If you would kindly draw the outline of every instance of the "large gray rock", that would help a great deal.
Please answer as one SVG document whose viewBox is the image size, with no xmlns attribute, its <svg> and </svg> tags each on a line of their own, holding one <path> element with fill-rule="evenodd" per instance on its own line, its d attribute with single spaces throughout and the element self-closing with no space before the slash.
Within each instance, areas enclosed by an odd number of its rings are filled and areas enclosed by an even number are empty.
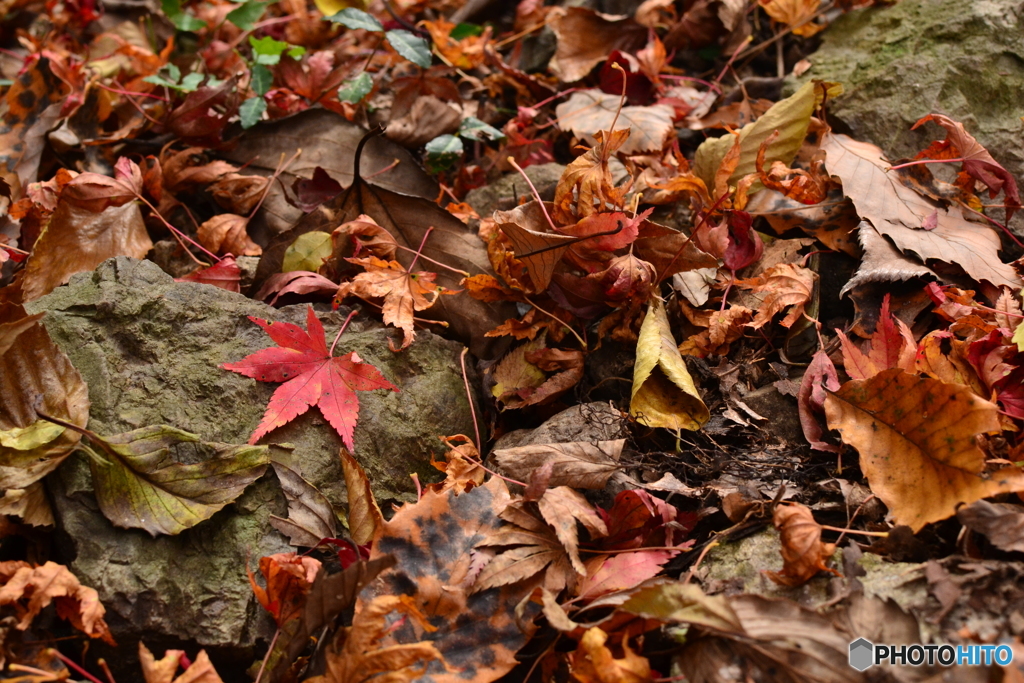
<svg viewBox="0 0 1024 683">
<path fill-rule="evenodd" d="M 276 384 L 261 383 L 217 367 L 274 344 L 246 315 L 305 325 L 305 305 L 276 310 L 242 296 L 204 285 L 176 282 L 151 262 L 120 257 L 104 262 L 95 272 L 75 275 L 70 283 L 26 307 L 33 312 L 45 311 L 44 326 L 87 381 L 92 404 L 89 428 L 100 434 L 113 434 L 161 422 L 199 434 L 205 440 L 244 444 L 259 421 Z M 286 516 L 286 504 L 272 470 L 215 517 L 175 537 L 152 538 L 144 531 L 117 529 L 98 511 L 87 462 L 76 454 L 49 479 L 66 561 L 84 584 L 97 588 L 116 638 L 130 642 L 140 636 L 193 641 L 247 664 L 256 637 L 267 634 L 268 620 L 254 600 L 244 571 L 263 555 L 290 550 L 286 539 L 268 525 L 269 514 Z M 381 371 L 401 392 L 360 392 L 360 419 L 355 434 L 355 456 L 363 464 L 385 511 L 389 500 L 413 499 L 415 490 L 408 474 L 415 471 L 423 481 L 437 478 L 429 457 L 444 451 L 436 435 L 473 432 L 459 364 L 460 345 L 421 331 L 412 347 L 398 355 L 387 349 L 387 333 L 379 323 L 355 319 L 341 340 L 336 353 L 354 351 Z M 289 425 L 271 433 L 264 441 L 295 444 L 286 461 L 338 505 L 346 500 L 338 453 L 342 442 L 315 407 Z M 344 317 L 337 312 L 319 311 L 330 341 Z"/>
<path fill-rule="evenodd" d="M 813 67 L 798 80 L 787 81 L 787 95 L 811 78 L 842 82 L 847 92 L 829 106 L 829 112 L 848 127 L 853 138 L 869 141 L 881 147 L 891 159 L 913 156 L 935 139 L 942 139 L 946 132 L 931 123 L 915 131 L 908 130 L 920 118 L 934 111 L 957 119 L 1017 178 L 1024 176 L 1024 138 L 1021 120 L 1021 94 L 1024 90 L 1024 10 L 1019 0 L 904 0 L 891 8 L 859 10 L 840 17 L 826 30 L 821 48 L 809 58 Z"/>
</svg>

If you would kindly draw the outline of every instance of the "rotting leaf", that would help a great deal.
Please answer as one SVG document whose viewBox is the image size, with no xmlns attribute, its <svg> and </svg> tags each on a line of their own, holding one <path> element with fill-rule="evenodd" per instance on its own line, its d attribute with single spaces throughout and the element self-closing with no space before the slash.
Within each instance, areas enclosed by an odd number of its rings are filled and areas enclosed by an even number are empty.
<svg viewBox="0 0 1024 683">
<path fill-rule="evenodd" d="M 417 503 L 404 505 L 384 526 L 371 551 L 371 560 L 390 553 L 397 561 L 396 567 L 384 573 L 361 594 L 356 616 L 378 595 L 410 596 L 416 606 L 437 629 L 431 632 L 410 620 L 396 627 L 382 644 L 401 645 L 430 641 L 441 652 L 449 668 L 438 661 L 431 663 L 420 681 L 424 683 L 456 683 L 469 680 L 495 680 L 516 666 L 516 654 L 535 629 L 529 621 L 538 610 L 526 606 L 525 631 L 521 631 L 514 615 L 515 607 L 530 591 L 522 586 L 496 587 L 469 593 L 479 567 L 477 546 L 500 525 L 498 513 L 508 505 L 509 495 L 502 480 L 494 477 L 483 485 L 456 496 L 453 488 L 442 492 L 427 490 Z"/>
<path fill-rule="evenodd" d="M 985 454 L 975 443 L 979 434 L 999 431 L 998 407 L 976 396 L 969 387 L 913 376 L 899 369 L 884 371 L 868 379 L 850 381 L 824 399 L 829 428 L 840 430 L 844 442 L 854 446 L 860 454 L 861 467 L 873 492 L 889 509 L 895 524 L 908 526 L 916 532 L 927 524 L 951 517 L 961 503 L 970 503 L 997 493 L 1024 490 L 1024 473 L 1014 465 L 986 474 Z"/>
<path fill-rule="evenodd" d="M 275 392 L 262 419 L 250 439 L 253 444 L 267 433 L 304 413 L 316 404 L 348 448 L 352 448 L 359 407 L 356 391 L 383 389 L 398 391 L 375 367 L 362 361 L 355 352 L 339 357 L 331 357 L 326 341 L 324 330 L 312 307 L 307 307 L 307 331 L 291 323 L 276 323 L 249 316 L 251 320 L 265 330 L 278 345 L 258 351 L 237 362 L 222 364 L 222 368 L 262 381 L 283 383 Z"/>
<path fill-rule="evenodd" d="M 711 417 L 701 398 L 681 356 L 672 335 L 664 305 L 659 298 L 655 297 L 650 300 L 648 311 L 640 330 L 633 381 L 630 414 L 640 422 L 652 427 L 697 430 Z"/>
</svg>

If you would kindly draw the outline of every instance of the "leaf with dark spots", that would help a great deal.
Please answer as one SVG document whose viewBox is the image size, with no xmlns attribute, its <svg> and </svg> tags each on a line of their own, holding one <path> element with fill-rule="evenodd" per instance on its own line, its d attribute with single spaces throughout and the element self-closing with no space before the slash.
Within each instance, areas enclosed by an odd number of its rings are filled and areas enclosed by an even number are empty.
<svg viewBox="0 0 1024 683">
<path fill-rule="evenodd" d="M 48 58 L 40 57 L 20 74 L 7 91 L 1 109 L 3 117 L 0 121 L 0 176 L 10 182 L 15 176 L 23 189 L 35 181 L 47 134 L 56 124 L 60 117 L 62 103 L 65 99 L 66 87 L 54 74 Z"/>
<path fill-rule="evenodd" d="M 450 668 L 433 661 L 419 681 L 426 683 L 461 683 L 467 681 L 492 681 L 505 674 L 516 664 L 515 654 L 533 632 L 522 632 L 516 622 L 515 607 L 529 591 L 528 587 L 517 585 L 494 588 L 469 594 L 477 545 L 500 525 L 499 514 L 509 502 L 509 495 L 502 480 L 493 478 L 485 484 L 457 496 L 452 488 L 441 492 L 426 489 L 419 502 L 404 506 L 383 526 L 371 553 L 371 561 L 385 554 L 394 555 L 396 567 L 384 573 L 361 594 L 356 617 L 378 595 L 408 595 L 436 630 L 431 632 L 409 619 L 390 634 L 383 645 L 402 645 L 425 641 L 435 644 Z M 527 623 L 536 610 L 531 605 L 521 623 Z"/>
</svg>

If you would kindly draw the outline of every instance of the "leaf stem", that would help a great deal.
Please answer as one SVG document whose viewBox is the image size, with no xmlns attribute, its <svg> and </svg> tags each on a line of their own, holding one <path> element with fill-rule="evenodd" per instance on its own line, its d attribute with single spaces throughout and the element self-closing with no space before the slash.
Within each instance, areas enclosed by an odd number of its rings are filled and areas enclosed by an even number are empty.
<svg viewBox="0 0 1024 683">
<path fill-rule="evenodd" d="M 267 652 L 261 663 L 261 665 L 256 677 L 254 683 L 260 683 L 261 679 L 270 656 L 272 653 L 281 633 L 281 628 L 278 626 Z"/>
<path fill-rule="evenodd" d="M 59 651 L 55 649 L 53 651 L 62 662 L 93 683 L 104 683 L 102 681 L 91 674 L 72 660 Z"/>
<path fill-rule="evenodd" d="M 414 257 L 407 270 L 411 273 L 413 268 L 420 256 L 431 233 L 434 229 L 434 226 L 428 226 L 424 234 L 418 249 L 416 251 Z"/>
<path fill-rule="evenodd" d="M 335 348 L 342 335 L 345 331 L 350 321 L 358 312 L 357 310 L 352 310 L 348 315 L 338 332 L 333 342 L 327 357 L 333 357 Z"/>
<path fill-rule="evenodd" d="M 541 198 L 536 188 L 523 169 L 518 165 L 513 157 L 509 156 L 507 159 L 508 163 L 522 176 L 528 185 L 534 198 L 538 203 L 544 216 L 553 232 L 558 233 L 560 232 L 554 223 L 546 208 L 545 204 Z"/>
<path fill-rule="evenodd" d="M 399 249 L 420 255 L 418 257 L 433 264 L 463 276 L 464 277 L 470 277 L 470 273 L 466 271 L 460 270 L 452 267 L 423 255 L 417 251 L 399 244 L 394 245 Z"/>
<path fill-rule="evenodd" d="M 542 308 L 525 296 L 524 295 L 524 300 L 538 310 L 563 325 L 579 342 L 583 351 L 587 351 L 588 347 L 587 344 L 579 334 L 568 324 L 553 314 Z"/>
<path fill-rule="evenodd" d="M 478 449 L 481 447 L 480 438 L 480 432 L 472 394 L 470 389 L 466 367 L 465 359 L 469 349 L 464 347 L 460 356 L 460 360 L 466 393 L 474 426 L 476 441 L 476 445 Z"/>
<path fill-rule="evenodd" d="M 946 159 L 920 159 L 907 162 L 894 166 L 888 167 L 888 171 L 899 170 L 913 166 L 926 164 L 939 163 L 960 163 L 968 161 L 965 158 L 961 157 L 960 158 Z"/>
<path fill-rule="evenodd" d="M 889 538 L 889 532 L 875 532 L 855 530 L 847 528 L 845 529 L 827 525 L 820 525 L 822 529 L 839 532 L 846 534 L 857 534 L 885 538 Z"/>
</svg>

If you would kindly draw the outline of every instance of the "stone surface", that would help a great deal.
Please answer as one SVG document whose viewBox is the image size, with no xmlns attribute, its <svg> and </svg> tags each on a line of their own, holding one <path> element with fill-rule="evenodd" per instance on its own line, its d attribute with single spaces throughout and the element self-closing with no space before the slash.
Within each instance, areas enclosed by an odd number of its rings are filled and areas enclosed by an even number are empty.
<svg viewBox="0 0 1024 683">
<path fill-rule="evenodd" d="M 515 430 L 500 437 L 494 445 L 495 450 L 529 445 L 559 443 L 613 440 L 626 437 L 628 433 L 627 419 L 623 413 L 609 403 L 594 402 L 571 407 L 553 416 L 537 428 Z"/>
<path fill-rule="evenodd" d="M 822 47 L 809 58 L 813 66 L 798 80 L 790 78 L 785 86 L 787 96 L 810 78 L 841 82 L 847 92 L 829 106 L 829 111 L 855 138 L 879 145 L 891 159 L 913 156 L 933 140 L 945 138 L 945 131 L 932 123 L 910 132 L 915 121 L 931 112 L 943 113 L 961 122 L 1016 178 L 1024 177 L 1024 139 L 1021 119 L 1021 94 L 1024 90 L 1024 10 L 1018 0 L 905 0 L 891 7 L 856 11 L 838 18 L 825 32 Z"/>
<path fill-rule="evenodd" d="M 508 210 L 516 205 L 515 198 L 530 197 L 531 191 L 519 173 L 509 173 L 495 182 L 470 191 L 466 197 L 466 201 L 482 217 L 488 217 L 497 209 Z M 546 201 L 552 199 L 555 187 L 565 168 L 564 164 L 548 163 L 529 166 L 524 169 L 526 175 Z"/>
<path fill-rule="evenodd" d="M 151 262 L 121 257 L 107 261 L 94 272 L 75 275 L 70 284 L 27 306 L 33 312 L 46 311 L 44 326 L 88 382 L 92 404 L 89 428 L 101 434 L 113 434 L 161 422 L 196 433 L 207 440 L 244 444 L 260 419 L 276 385 L 258 382 L 217 367 L 274 344 L 246 315 L 305 325 L 305 305 L 277 310 L 235 294 L 204 285 L 176 282 Z M 159 635 L 242 656 L 258 635 L 269 636 L 267 617 L 255 602 L 244 571 L 247 561 L 253 568 L 261 555 L 290 550 L 286 539 L 268 525 L 268 514 L 286 515 L 286 503 L 271 470 L 236 501 L 209 520 L 177 536 L 153 538 L 143 531 L 116 529 L 100 513 L 93 495 L 88 464 L 75 454 L 49 480 L 66 562 L 83 583 L 97 589 L 116 637 L 124 642 L 145 633 L 148 643 Z M 391 509 L 387 501 L 415 499 L 410 471 L 429 481 L 439 476 L 430 465 L 430 454 L 444 452 L 438 434 L 473 433 L 459 363 L 460 345 L 421 331 L 412 347 L 397 355 L 387 349 L 387 331 L 378 323 L 355 319 L 338 345 L 337 354 L 353 351 L 380 369 L 402 392 L 360 392 L 361 415 L 355 434 L 355 456 L 363 464 L 384 511 Z M 346 500 L 338 454 L 341 441 L 315 407 L 289 425 L 271 433 L 263 441 L 295 445 L 280 458 L 323 491 L 335 506 Z M 346 312 L 318 311 L 330 343 Z"/>
</svg>

